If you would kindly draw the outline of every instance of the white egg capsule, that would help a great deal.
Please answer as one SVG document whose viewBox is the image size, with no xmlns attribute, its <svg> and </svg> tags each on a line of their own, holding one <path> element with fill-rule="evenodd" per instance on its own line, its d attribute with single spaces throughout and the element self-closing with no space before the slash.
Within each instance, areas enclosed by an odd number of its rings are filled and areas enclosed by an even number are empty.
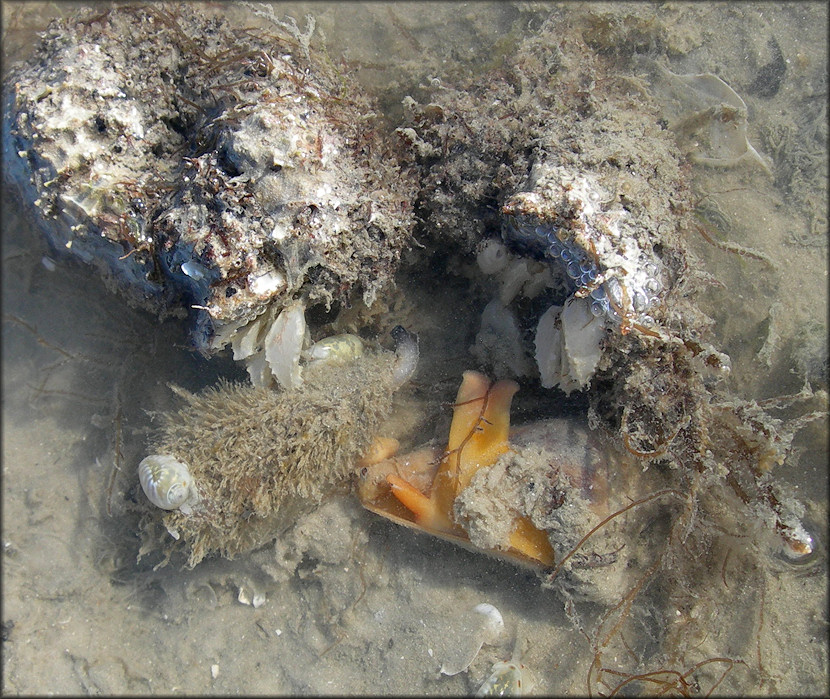
<svg viewBox="0 0 830 699">
<path fill-rule="evenodd" d="M 154 454 L 143 459 L 138 466 L 139 479 L 143 490 L 150 501 L 159 508 L 167 510 L 172 510 L 180 508 L 185 512 L 189 512 L 188 503 L 193 493 L 193 479 L 186 464 L 169 455 L 160 454 Z"/>
</svg>

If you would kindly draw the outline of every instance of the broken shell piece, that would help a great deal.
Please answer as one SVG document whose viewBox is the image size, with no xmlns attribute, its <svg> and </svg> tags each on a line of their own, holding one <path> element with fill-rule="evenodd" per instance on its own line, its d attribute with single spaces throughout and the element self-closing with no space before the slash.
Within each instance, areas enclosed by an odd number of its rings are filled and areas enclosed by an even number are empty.
<svg viewBox="0 0 830 699">
<path fill-rule="evenodd" d="M 448 634 L 450 639 L 444 638 L 446 647 L 443 651 L 439 651 L 442 657 L 441 674 L 448 675 L 454 675 L 466 670 L 476 657 L 483 645 L 496 643 L 504 631 L 504 625 L 502 617 L 497 608 L 487 603 L 483 603 L 476 606 L 459 620 L 454 620 L 452 631 Z M 446 643 L 447 639 L 452 642 Z"/>
<path fill-rule="evenodd" d="M 504 630 L 504 624 L 502 615 L 496 607 L 488 603 L 482 603 L 474 606 L 474 611 L 485 617 L 484 634 L 483 643 L 494 643 Z"/>
<path fill-rule="evenodd" d="M 263 329 L 270 314 L 263 314 L 243 327 L 236 331 L 231 340 L 231 345 L 233 352 L 233 360 L 238 361 L 247 359 L 261 350 L 262 346 L 262 341 L 261 336 Z"/>
<path fill-rule="evenodd" d="M 672 98 L 685 107 L 684 112 L 670 124 L 670 128 L 677 134 L 692 162 L 711 167 L 731 167 L 746 161 L 757 163 L 768 174 L 772 174 L 769 161 L 755 149 L 748 139 L 747 126 L 748 109 L 743 99 L 721 78 L 711 73 L 693 74 L 676 74 L 655 63 L 662 78 L 667 84 Z"/>
<path fill-rule="evenodd" d="M 237 600 L 242 604 L 259 608 L 268 600 L 264 593 L 253 591 L 244 586 L 240 586 Z"/>
<path fill-rule="evenodd" d="M 246 368 L 250 377 L 252 386 L 260 388 L 270 387 L 272 380 L 272 376 L 265 358 L 264 352 L 260 352 L 250 357 L 245 360 Z"/>
</svg>

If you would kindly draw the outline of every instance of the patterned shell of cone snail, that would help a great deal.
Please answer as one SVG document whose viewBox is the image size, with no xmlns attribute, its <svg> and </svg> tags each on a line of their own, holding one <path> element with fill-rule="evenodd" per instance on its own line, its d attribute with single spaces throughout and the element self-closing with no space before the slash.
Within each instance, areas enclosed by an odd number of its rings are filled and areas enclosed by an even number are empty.
<svg viewBox="0 0 830 699">
<path fill-rule="evenodd" d="M 138 474 L 143 491 L 151 502 L 158 507 L 165 510 L 181 509 L 185 512 L 189 511 L 189 504 L 194 493 L 193 486 L 193 479 L 186 464 L 168 455 L 153 454 L 143 459 L 138 466 Z"/>
</svg>

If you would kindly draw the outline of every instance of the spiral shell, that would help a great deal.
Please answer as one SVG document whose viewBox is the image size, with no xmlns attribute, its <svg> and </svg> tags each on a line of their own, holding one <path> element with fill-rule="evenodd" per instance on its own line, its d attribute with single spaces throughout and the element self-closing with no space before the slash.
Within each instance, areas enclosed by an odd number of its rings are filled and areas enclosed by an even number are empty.
<svg viewBox="0 0 830 699">
<path fill-rule="evenodd" d="M 186 464 L 169 455 L 159 454 L 154 454 L 143 459 L 138 466 L 139 479 L 143 490 L 150 501 L 158 507 L 167 510 L 180 508 L 184 510 L 193 492 L 193 479 Z"/>
</svg>

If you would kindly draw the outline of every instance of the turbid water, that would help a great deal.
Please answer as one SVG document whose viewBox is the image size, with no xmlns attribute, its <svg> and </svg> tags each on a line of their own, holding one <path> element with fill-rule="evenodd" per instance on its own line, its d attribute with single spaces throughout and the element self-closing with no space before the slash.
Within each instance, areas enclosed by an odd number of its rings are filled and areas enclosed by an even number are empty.
<svg viewBox="0 0 830 699">
<path fill-rule="evenodd" d="M 162 323 L 129 308 L 79 265 L 56 263 L 45 249 L 20 203 L 3 191 L 3 690 L 8 693 L 466 694 L 476 691 L 496 662 L 520 655 L 531 694 L 610 693 L 626 676 L 592 673 L 595 651 L 556 589 L 543 589 L 534 573 L 396 526 L 363 510 L 352 495 L 336 493 L 286 531 L 276 544 L 231 561 L 211 557 L 192 569 L 136 561 L 140 543 L 127 504 L 154 422 L 152 413 L 175 406 L 168 382 L 194 390 L 215 384 L 220 375 L 243 381 L 246 373 L 225 356 L 205 360 L 186 349 L 186 331 L 174 321 Z M 331 56 L 344 56 L 351 71 L 377 98 L 393 124 L 400 120 L 402 98 L 424 86 L 494 69 L 551 13 L 592 36 L 598 51 L 638 51 L 677 75 L 712 73 L 728 83 L 747 105 L 746 137 L 760 158 L 709 164 L 699 158 L 736 159 L 743 153 L 730 136 L 716 143 L 694 143 L 694 132 L 678 130 L 707 231 L 686 241 L 715 281 L 700 299 L 702 309 L 715 320 L 718 345 L 732 357 L 731 391 L 750 401 L 827 389 L 827 10 L 823 3 L 761 4 L 584 5 L 405 3 L 290 3 L 275 7 L 300 21 L 310 12 Z M 631 657 L 602 660 L 631 674 L 661 667 L 672 671 L 654 678 L 707 692 L 729 670 L 716 691 L 733 694 L 818 694 L 827 690 L 827 422 L 816 419 L 797 434 L 789 460 L 772 471 L 805 505 L 804 521 L 816 537 L 816 555 L 798 567 L 770 553 L 768 561 L 727 556 L 710 577 L 730 591 L 742 586 L 748 594 L 712 613 L 712 598 L 676 611 L 676 628 L 689 628 L 685 646 L 654 651 L 642 638 L 631 638 Z M 440 305 L 416 280 L 402 277 L 400 305 L 418 313 L 423 355 L 411 395 L 401 398 L 401 422 L 425 434 L 412 443 L 446 433 L 451 402 L 463 370 L 479 366 L 470 351 L 481 309 L 472 310 L 464 276 L 445 278 Z M 3 3 L 5 61 L 28 56 L 48 19 L 73 10 L 67 3 Z M 483 601 L 500 609 L 507 631 L 480 651 L 467 671 L 450 676 L 439 671 L 470 645 L 472 608 Z M 650 90 L 664 106 L 668 123 L 689 110 L 664 72 L 662 84 L 646 66 L 628 77 L 634 89 Z M 603 609 L 586 604 L 577 610 L 589 636 Z M 640 634 L 657 645 L 669 632 L 644 624 Z M 692 646 L 700 643 L 713 662 L 696 670 Z M 253 22 L 251 7 L 236 4 L 227 11 L 238 19 Z M 658 665 L 638 666 L 646 650 Z M 579 412 L 578 398 L 562 402 Z"/>
</svg>

